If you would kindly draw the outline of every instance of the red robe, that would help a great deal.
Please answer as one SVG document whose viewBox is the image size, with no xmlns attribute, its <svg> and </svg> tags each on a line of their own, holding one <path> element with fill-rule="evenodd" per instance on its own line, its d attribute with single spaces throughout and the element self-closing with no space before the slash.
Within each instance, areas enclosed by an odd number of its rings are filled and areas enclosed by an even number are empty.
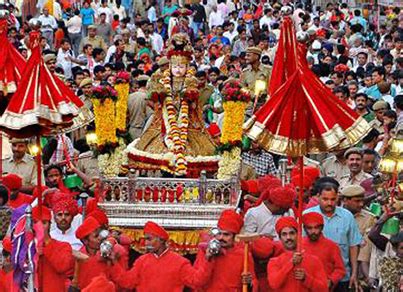
<svg viewBox="0 0 403 292">
<path fill-rule="evenodd" d="M 320 259 L 323 265 L 327 275 L 327 278 L 331 280 L 334 286 L 345 276 L 346 272 L 339 246 L 331 240 L 327 239 L 322 235 L 317 242 L 312 242 L 306 236 L 303 240 L 303 249 L 307 253 L 314 255 Z"/>
<path fill-rule="evenodd" d="M 18 292 L 19 290 L 19 288 L 14 284 L 13 279 L 13 271 L 11 271 L 7 273 L 4 270 L 0 269 L 0 291 L 3 292 Z"/>
<path fill-rule="evenodd" d="M 244 244 L 236 244 L 233 248 L 226 250 L 226 254 L 214 257 L 214 271 L 207 284 L 203 286 L 203 288 L 197 291 L 209 291 L 213 292 L 218 291 L 242 291 L 241 275 L 243 272 L 244 250 Z M 249 253 L 249 271 L 252 275 L 253 279 L 252 281 L 253 287 L 253 291 L 258 291 L 258 283 L 254 269 L 254 262 L 251 253 Z M 202 250 L 200 250 L 197 256 L 194 266 L 198 267 L 204 258 L 206 253 Z"/>
<path fill-rule="evenodd" d="M 297 268 L 303 268 L 305 271 L 305 280 L 303 281 L 296 280 L 294 277 L 294 267 L 292 260 L 293 253 L 289 251 L 286 251 L 278 257 L 271 259 L 268 264 L 267 269 L 269 285 L 273 292 L 305 292 L 303 291 L 322 292 L 329 291 L 328 286 L 326 273 L 322 264 L 318 258 L 310 254 L 304 253 L 302 262 Z"/>
<path fill-rule="evenodd" d="M 59 292 L 65 290 L 65 284 L 67 277 L 67 272 L 73 269 L 75 261 L 72 255 L 72 249 L 70 244 L 51 239 L 49 243 L 45 244 L 43 251 L 42 274 L 43 272 L 43 292 Z"/>
<path fill-rule="evenodd" d="M 15 209 L 25 204 L 31 204 L 35 198 L 32 196 L 19 192 L 16 199 L 14 200 L 10 200 L 9 199 L 8 204 L 11 208 Z"/>
<path fill-rule="evenodd" d="M 80 271 L 78 279 L 78 283 L 81 290 L 85 288 L 89 285 L 93 278 L 103 274 L 110 280 L 110 272 L 111 268 L 105 260 L 104 261 L 98 252 L 96 255 L 89 255 L 84 245 L 80 250 L 80 252 L 89 256 L 89 259 L 81 263 Z"/>
<path fill-rule="evenodd" d="M 208 279 L 213 269 L 213 264 L 205 261 L 196 269 L 191 265 L 190 261 L 176 253 L 167 249 L 162 255 L 158 257 L 154 254 L 149 253 L 142 256 L 136 260 L 132 269 L 128 271 L 124 271 L 120 265 L 115 265 L 113 269 L 113 281 L 121 287 L 129 289 L 136 289 L 137 292 L 154 292 L 159 291 L 182 292 L 185 286 L 193 288 L 203 286 Z"/>
</svg>

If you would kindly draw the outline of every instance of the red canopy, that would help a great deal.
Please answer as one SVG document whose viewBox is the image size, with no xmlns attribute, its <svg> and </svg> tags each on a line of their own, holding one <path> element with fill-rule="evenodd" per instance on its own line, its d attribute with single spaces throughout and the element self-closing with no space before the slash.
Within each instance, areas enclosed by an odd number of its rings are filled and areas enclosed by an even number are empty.
<svg viewBox="0 0 403 292">
<path fill-rule="evenodd" d="M 22 56 L 16 49 L 8 40 L 7 35 L 7 21 L 5 18 L 1 18 L 0 21 L 0 84 L 0 91 L 2 91 L 6 94 L 15 92 L 20 81 L 23 72 L 26 65 L 26 61 Z"/>
<path fill-rule="evenodd" d="M 283 23 L 279 45 L 276 54 L 269 92 L 272 93 L 269 99 L 254 115 L 245 125 L 247 135 L 269 151 L 276 153 L 295 157 L 304 155 L 309 153 L 313 154 L 347 148 L 358 142 L 370 129 L 368 123 L 334 95 L 307 66 L 305 51 L 302 44 L 297 43 L 295 35 L 294 26 L 288 17 Z"/>
<path fill-rule="evenodd" d="M 30 32 L 31 56 L 27 63 L 23 76 L 17 90 L 11 99 L 6 110 L 0 120 L 0 125 L 4 131 L 8 133 L 12 136 L 25 137 L 48 134 L 57 129 L 70 126 L 74 117 L 78 115 L 80 109 L 84 104 L 61 80 L 50 72 L 44 63 L 39 44 L 39 32 Z"/>
</svg>

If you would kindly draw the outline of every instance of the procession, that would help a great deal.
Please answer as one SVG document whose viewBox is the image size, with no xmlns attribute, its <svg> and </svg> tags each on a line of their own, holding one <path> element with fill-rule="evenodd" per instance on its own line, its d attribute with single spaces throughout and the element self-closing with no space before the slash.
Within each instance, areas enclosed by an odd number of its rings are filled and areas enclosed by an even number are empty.
<svg viewBox="0 0 403 292">
<path fill-rule="evenodd" d="M 189 292 L 277 292 L 328 291 L 403 292 L 403 4 L 396 0 L 345 0 L 338 2 L 317 0 L 74 0 L 0 0 L 0 292 Z"/>
</svg>

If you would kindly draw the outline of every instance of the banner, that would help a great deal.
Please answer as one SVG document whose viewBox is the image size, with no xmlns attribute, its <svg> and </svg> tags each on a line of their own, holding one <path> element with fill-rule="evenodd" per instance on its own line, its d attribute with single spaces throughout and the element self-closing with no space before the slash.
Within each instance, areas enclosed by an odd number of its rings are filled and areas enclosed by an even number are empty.
<svg viewBox="0 0 403 292">
<path fill-rule="evenodd" d="M 385 6 L 402 7 L 403 7 L 403 0 L 378 0 L 378 5 Z"/>
</svg>

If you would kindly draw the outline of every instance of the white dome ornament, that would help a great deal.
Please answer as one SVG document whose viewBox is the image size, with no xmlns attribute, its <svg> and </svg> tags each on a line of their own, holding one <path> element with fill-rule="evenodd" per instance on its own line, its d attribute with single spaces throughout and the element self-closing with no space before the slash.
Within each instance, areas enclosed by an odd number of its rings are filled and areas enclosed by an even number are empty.
<svg viewBox="0 0 403 292">
<path fill-rule="evenodd" d="M 308 33 L 304 31 L 299 31 L 298 33 L 297 31 L 296 37 L 297 41 L 301 43 L 307 43 L 309 41 L 310 37 Z"/>
</svg>

